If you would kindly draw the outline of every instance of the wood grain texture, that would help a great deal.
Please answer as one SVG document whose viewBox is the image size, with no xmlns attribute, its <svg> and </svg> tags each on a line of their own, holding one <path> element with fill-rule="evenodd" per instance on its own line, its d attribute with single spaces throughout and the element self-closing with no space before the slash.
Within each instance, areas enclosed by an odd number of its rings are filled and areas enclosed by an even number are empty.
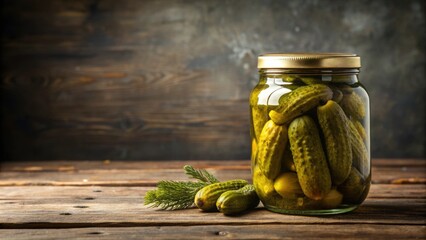
<svg viewBox="0 0 426 240">
<path fill-rule="evenodd" d="M 79 227 L 150 226 L 187 225 L 250 224 L 301 224 L 309 222 L 311 224 L 337 224 L 341 223 L 366 224 L 397 224 L 420 225 L 426 224 L 426 198 L 416 197 L 402 197 L 406 195 L 414 196 L 413 191 L 425 196 L 424 186 L 411 186 L 407 188 L 389 189 L 382 184 L 381 187 L 389 191 L 388 196 L 382 194 L 369 198 L 356 210 L 350 214 L 320 217 L 292 216 L 272 213 L 261 207 L 236 217 L 227 217 L 220 213 L 206 213 L 196 209 L 178 210 L 172 212 L 152 209 L 143 205 L 143 197 L 147 190 L 153 188 L 112 188 L 86 187 L 82 188 L 76 187 L 10 187 L 1 189 L 0 227 L 7 228 L 64 228 Z M 389 195 L 396 196 L 401 193 L 401 197 L 390 198 Z"/>
<path fill-rule="evenodd" d="M 206 45 L 204 39 L 196 37 L 201 26 L 190 26 L 201 20 L 201 13 L 194 16 L 203 6 L 193 6 L 178 2 L 158 3 L 154 1 L 143 2 L 127 1 L 119 5 L 112 1 L 93 1 L 89 0 L 72 3 L 47 1 L 42 4 L 37 4 L 19 1 L 6 5 L 5 18 L 14 29 L 7 29 L 4 39 L 4 69 L 2 89 L 5 93 L 4 115 L 6 119 L 3 126 L 6 157 L 10 159 L 104 159 L 241 159 L 249 156 L 249 143 L 248 94 L 250 87 L 247 76 L 240 76 L 242 81 L 236 81 L 236 75 L 229 76 L 230 64 L 218 78 L 211 68 L 192 66 L 199 56 L 192 55 L 192 51 L 203 51 L 203 57 L 220 52 L 219 48 Z M 195 42 L 187 45 L 193 37 Z"/>
<path fill-rule="evenodd" d="M 182 169 L 184 165 L 188 164 L 198 168 L 205 168 L 222 180 L 226 180 L 238 178 L 245 179 L 251 181 L 250 168 L 250 162 L 238 160 L 229 161 L 179 161 L 155 162 L 149 161 L 145 162 L 125 161 L 78 161 L 32 162 L 6 163 L 0 164 L 3 173 L 0 174 L 0 186 L 27 186 L 31 185 L 38 186 L 42 185 L 49 186 L 89 186 L 93 185 L 102 186 L 154 186 L 158 180 L 184 180 L 187 178 Z M 385 164 L 383 160 L 373 160 L 372 175 L 372 182 L 379 184 L 395 182 L 417 184 L 425 183 L 426 179 L 426 161 L 415 159 L 396 160 L 395 165 L 391 164 Z"/>
<path fill-rule="evenodd" d="M 100 238 L 108 240 L 125 239 L 140 239 L 144 238 L 155 239 L 184 239 L 201 239 L 277 239 L 281 240 L 286 239 L 364 239 L 368 240 L 373 239 L 412 239 L 421 238 L 424 234 L 426 230 L 426 226 L 414 226 L 408 225 L 402 226 L 374 224 L 363 225 L 323 224 L 317 226 L 309 224 L 268 224 L 266 229 L 265 225 L 222 225 L 200 226 L 166 226 L 144 227 L 110 228 L 103 228 L 99 227 L 91 228 L 78 228 L 66 230 L 66 236 L 72 239 L 98 239 Z M 0 233 L 7 239 L 23 240 L 32 239 L 52 240 L 63 238 L 65 234 L 63 229 L 29 229 L 7 229 L 5 230 L 0 230 Z"/>
<path fill-rule="evenodd" d="M 143 161 L 143 162 L 135 160 L 131 161 L 114 161 L 106 159 L 108 160 L 96 161 L 70 161 L 66 160 L 44 161 L 39 161 L 35 162 L 29 161 L 7 162 L 0 162 L 0 170 L 6 172 L 41 172 L 64 171 L 72 171 L 100 169 L 118 169 L 122 170 L 129 169 L 182 169 L 184 165 L 190 165 L 199 168 L 232 169 L 249 169 L 249 160 L 237 160 L 215 161 L 204 160 L 202 161 L 196 161 L 190 160 L 180 161 L 176 160 L 163 162 L 159 161 Z M 426 159 L 386 159 L 374 158 L 372 161 L 372 166 L 381 169 L 381 167 L 390 168 L 399 168 L 403 170 L 406 168 L 426 168 Z M 390 165 L 389 161 L 393 161 Z"/>
<path fill-rule="evenodd" d="M 143 198 L 148 190 L 153 190 L 158 175 L 164 177 L 171 176 L 180 180 L 187 179 L 180 168 L 185 164 L 201 165 L 216 175 L 233 178 L 240 176 L 246 179 L 251 179 L 247 161 L 215 161 L 195 162 L 175 161 L 156 163 L 152 161 L 143 162 L 125 161 L 59 161 L 38 163 L 30 162 L 6 163 L 1 164 L 0 177 L 8 176 L 9 186 L 0 186 L 0 236 L 5 239 L 55 239 L 59 238 L 82 239 L 138 239 L 142 238 L 157 239 L 214 239 L 218 238 L 241 239 L 342 239 L 423 239 L 426 235 L 426 188 L 423 182 L 396 184 L 391 181 L 385 181 L 381 184 L 373 183 L 366 201 L 352 213 L 328 216 L 299 216 L 278 214 L 265 210 L 261 204 L 254 210 L 237 216 L 229 217 L 217 212 L 206 213 L 194 208 L 184 210 L 168 211 L 150 208 L 143 205 Z M 379 159 L 372 162 L 375 173 L 372 178 L 385 179 L 381 175 L 390 173 L 398 179 L 404 176 L 404 172 L 410 173 L 411 177 L 425 177 L 423 173 L 409 170 L 416 168 L 423 170 L 425 161 L 408 159 L 392 160 Z M 83 175 L 99 181 L 100 185 L 87 183 L 83 185 L 73 186 Z M 136 175 L 142 176 L 138 185 L 128 185 Z M 46 181 L 45 185 L 30 185 L 30 179 L 34 179 L 34 183 Z M 19 186 L 24 177 L 27 184 Z M 51 180 L 52 176 L 62 181 Z M 124 185 L 120 186 L 119 181 L 123 181 Z"/>
<path fill-rule="evenodd" d="M 250 90 L 257 81 L 256 56 L 266 52 L 346 51 L 358 53 L 363 59 L 362 81 L 371 92 L 372 114 L 372 156 L 377 157 L 425 157 L 425 134 L 423 110 L 425 105 L 423 98 L 425 57 L 423 53 L 425 36 L 419 29 L 424 29 L 424 3 L 420 0 L 413 0 L 408 4 L 383 0 L 360 4 L 356 1 L 337 2 L 326 0 L 318 7 L 317 1 L 260 1 L 206 1 L 188 0 L 143 1 L 85 0 L 70 1 L 60 0 L 31 1 L 21 0 L 4 0 L 2 4 L 1 64 L 2 122 L 2 158 L 9 160 L 47 160 L 66 159 L 75 160 L 124 159 L 161 160 L 184 159 L 247 159 L 250 155 L 248 98 Z M 393 59 L 405 59 L 396 65 Z"/>
</svg>

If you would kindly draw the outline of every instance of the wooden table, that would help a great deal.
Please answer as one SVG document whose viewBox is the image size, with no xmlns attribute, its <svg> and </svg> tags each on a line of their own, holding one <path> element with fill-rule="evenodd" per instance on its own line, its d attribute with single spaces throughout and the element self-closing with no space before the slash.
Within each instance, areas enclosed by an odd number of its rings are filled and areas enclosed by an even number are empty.
<svg viewBox="0 0 426 240">
<path fill-rule="evenodd" d="M 353 212 L 347 214 L 317 217 L 283 215 L 270 212 L 261 207 L 240 216 L 232 217 L 225 216 L 220 213 L 205 213 L 195 209 L 172 211 L 165 211 L 144 207 L 143 202 L 144 193 L 155 187 L 157 180 L 187 180 L 182 170 L 183 165 L 188 164 L 198 168 L 206 168 L 221 180 L 240 178 L 250 180 L 250 172 L 249 161 L 170 161 L 166 162 L 138 161 L 127 162 L 119 161 L 64 161 L 0 163 L 0 239 L 136 239 L 217 239 L 221 238 L 240 239 L 309 239 L 313 238 L 402 239 L 426 239 L 426 161 L 422 159 L 373 159 L 373 184 L 368 197 L 362 206 Z"/>
</svg>

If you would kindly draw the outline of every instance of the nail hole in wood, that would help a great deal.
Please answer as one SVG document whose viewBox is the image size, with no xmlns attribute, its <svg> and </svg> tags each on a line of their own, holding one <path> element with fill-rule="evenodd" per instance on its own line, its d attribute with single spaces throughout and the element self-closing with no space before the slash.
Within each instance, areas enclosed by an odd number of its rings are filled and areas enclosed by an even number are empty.
<svg viewBox="0 0 426 240">
<path fill-rule="evenodd" d="M 60 215 L 73 215 L 70 213 L 66 212 L 64 213 L 60 213 Z"/>
<path fill-rule="evenodd" d="M 218 231 L 214 233 L 216 234 L 214 235 L 224 236 L 228 234 L 227 232 L 219 231 Z"/>
</svg>

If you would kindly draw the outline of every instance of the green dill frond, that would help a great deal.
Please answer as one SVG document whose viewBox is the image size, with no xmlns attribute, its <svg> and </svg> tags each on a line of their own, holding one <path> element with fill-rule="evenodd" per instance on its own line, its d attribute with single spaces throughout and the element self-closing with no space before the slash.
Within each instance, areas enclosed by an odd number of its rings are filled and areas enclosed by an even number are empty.
<svg viewBox="0 0 426 240">
<path fill-rule="evenodd" d="M 155 201 L 157 197 L 156 194 L 157 190 L 151 190 L 147 192 L 144 198 L 144 204 L 146 205 L 153 204 Z"/>
<path fill-rule="evenodd" d="M 193 178 L 198 180 L 198 182 L 185 181 L 160 181 L 157 185 L 157 189 L 148 191 L 144 198 L 144 204 L 150 207 L 158 207 L 166 210 L 170 210 L 183 209 L 191 207 L 194 203 L 194 199 L 197 192 L 202 188 L 213 183 L 220 182 L 214 176 L 207 171 L 203 169 L 199 170 L 194 169 L 192 166 L 188 165 L 184 166 L 185 174 Z"/>
<path fill-rule="evenodd" d="M 198 180 L 202 182 L 208 183 L 210 184 L 219 182 L 220 181 L 207 171 L 203 169 L 198 170 L 189 165 L 185 165 L 184 167 L 185 173 L 186 174 L 193 178 Z"/>
<path fill-rule="evenodd" d="M 194 198 L 196 193 L 203 187 L 208 185 L 207 183 L 195 182 L 188 182 L 166 181 L 160 181 L 157 186 L 157 190 L 153 190 L 146 192 L 144 204 L 146 205 L 150 205 L 150 207 L 159 207 L 163 209 L 170 210 L 183 209 L 191 207 L 194 203 Z"/>
</svg>

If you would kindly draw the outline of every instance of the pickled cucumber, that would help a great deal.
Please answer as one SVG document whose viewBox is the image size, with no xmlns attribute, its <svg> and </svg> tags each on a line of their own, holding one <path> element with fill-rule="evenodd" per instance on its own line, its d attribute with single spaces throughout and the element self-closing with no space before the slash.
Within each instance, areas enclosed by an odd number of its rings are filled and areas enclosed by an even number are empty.
<svg viewBox="0 0 426 240">
<path fill-rule="evenodd" d="M 298 176 L 299 182 L 304 193 L 308 197 L 315 200 L 320 200 L 331 190 L 331 177 L 324 151 L 323 150 L 318 130 L 314 121 L 311 117 L 305 115 L 297 118 L 290 123 L 288 134 L 295 165 Z"/>
<path fill-rule="evenodd" d="M 338 187 L 338 190 L 343 194 L 345 203 L 349 203 L 356 204 L 360 203 L 361 196 L 363 193 L 366 186 L 366 183 L 362 175 L 356 168 L 352 167 L 349 175 L 347 179 L 343 184 Z"/>
<path fill-rule="evenodd" d="M 301 187 L 296 173 L 292 172 L 286 172 L 278 176 L 274 182 L 274 190 L 284 198 L 293 198 L 302 197 L 305 195 L 304 194 Z"/>
</svg>

